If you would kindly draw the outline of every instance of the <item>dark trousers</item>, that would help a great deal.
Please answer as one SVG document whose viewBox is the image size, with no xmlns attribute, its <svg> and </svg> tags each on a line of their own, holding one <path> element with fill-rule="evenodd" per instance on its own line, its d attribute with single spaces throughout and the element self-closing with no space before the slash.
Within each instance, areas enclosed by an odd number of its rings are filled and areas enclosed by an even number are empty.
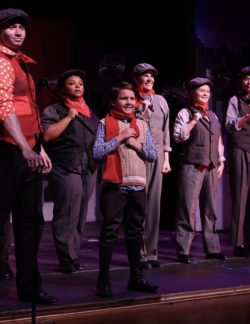
<svg viewBox="0 0 250 324">
<path fill-rule="evenodd" d="M 22 295 L 31 294 L 35 284 L 37 289 L 40 289 L 41 284 L 41 280 L 37 265 L 37 253 L 44 222 L 42 211 L 42 180 L 40 175 L 35 172 L 30 171 L 25 160 L 22 156 L 21 151 L 14 145 L 3 142 L 0 143 L 0 218 L 4 218 L 9 217 L 9 210 L 12 214 L 16 264 L 16 276 L 17 292 L 19 296 Z"/>
<path fill-rule="evenodd" d="M 103 222 L 99 242 L 99 269 L 98 286 L 109 284 L 109 269 L 112 256 L 113 247 L 117 239 L 118 233 L 122 223 L 124 223 L 125 236 L 126 242 L 126 248 L 130 270 L 132 276 L 136 274 L 139 268 L 140 256 L 140 250 L 142 245 L 143 225 L 145 218 L 146 194 L 145 189 L 140 191 L 129 191 L 121 189 L 119 185 L 107 182 L 102 184 L 101 191 L 101 209 L 103 216 Z"/>
<path fill-rule="evenodd" d="M 126 240 L 142 240 L 143 230 L 143 223 L 145 219 L 146 196 L 145 189 L 139 191 L 125 190 L 121 189 L 119 185 L 107 182 L 102 183 L 100 200 L 102 215 L 103 213 L 103 223 L 100 238 L 100 244 L 103 245 L 114 246 L 117 239 L 118 233 L 122 223 L 124 223 L 125 236 Z"/>
<path fill-rule="evenodd" d="M 5 269 L 9 262 L 9 257 L 12 235 L 10 219 L 10 211 L 6 211 L 6 213 L 5 214 L 2 210 L 0 217 L 0 271 L 2 271 Z"/>
</svg>

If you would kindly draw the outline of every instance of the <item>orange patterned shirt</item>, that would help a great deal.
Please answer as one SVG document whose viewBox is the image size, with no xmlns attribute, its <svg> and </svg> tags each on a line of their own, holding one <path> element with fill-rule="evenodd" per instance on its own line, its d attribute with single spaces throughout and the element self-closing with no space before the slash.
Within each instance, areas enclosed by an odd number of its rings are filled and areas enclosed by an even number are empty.
<svg viewBox="0 0 250 324">
<path fill-rule="evenodd" d="M 5 119 L 12 114 L 15 113 L 15 109 L 13 99 L 13 86 L 15 78 L 13 68 L 9 61 L 8 61 L 4 58 L 0 57 L 0 121 L 4 120 Z M 8 55 L 12 56 L 16 55 L 16 53 L 5 47 L 1 45 L 0 46 L 0 51 Z"/>
</svg>

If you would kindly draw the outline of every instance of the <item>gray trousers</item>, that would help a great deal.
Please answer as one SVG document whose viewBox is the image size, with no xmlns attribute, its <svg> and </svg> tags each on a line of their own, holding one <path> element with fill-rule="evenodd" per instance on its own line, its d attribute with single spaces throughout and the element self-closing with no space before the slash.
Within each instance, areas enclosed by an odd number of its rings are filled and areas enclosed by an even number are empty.
<svg viewBox="0 0 250 324">
<path fill-rule="evenodd" d="M 54 204 L 52 226 L 52 230 L 57 253 L 60 264 L 71 263 L 73 260 L 78 258 L 83 233 L 87 215 L 89 192 L 90 188 L 87 188 L 87 177 L 76 173 L 71 173 L 65 170 L 58 165 L 54 165 L 50 176 L 52 191 L 52 196 Z"/>
<path fill-rule="evenodd" d="M 158 251 L 159 229 L 160 222 L 161 202 L 162 183 L 163 177 L 162 171 L 163 161 L 163 154 L 158 154 L 158 157 L 156 161 L 152 163 L 146 163 L 147 177 L 147 195 L 146 216 L 145 220 L 144 227 L 143 243 L 141 251 L 141 261 L 158 260 Z"/>
<path fill-rule="evenodd" d="M 245 245 L 250 245 L 250 189 L 249 191 L 250 183 L 250 153 L 240 149 L 234 148 L 232 152 L 231 158 L 230 169 L 230 179 L 232 198 L 232 234 L 231 239 L 232 245 L 236 246 Z"/>
<path fill-rule="evenodd" d="M 210 170 L 205 169 L 201 171 L 194 165 L 182 163 L 180 167 L 178 187 L 176 215 L 176 232 L 177 254 L 181 254 L 188 255 L 190 251 L 191 245 L 195 234 L 196 212 L 199 204 L 204 248 L 205 253 L 218 253 L 220 250 L 219 238 L 215 228 L 216 223 L 215 204 L 215 199 L 217 183 L 217 168 Z"/>
</svg>

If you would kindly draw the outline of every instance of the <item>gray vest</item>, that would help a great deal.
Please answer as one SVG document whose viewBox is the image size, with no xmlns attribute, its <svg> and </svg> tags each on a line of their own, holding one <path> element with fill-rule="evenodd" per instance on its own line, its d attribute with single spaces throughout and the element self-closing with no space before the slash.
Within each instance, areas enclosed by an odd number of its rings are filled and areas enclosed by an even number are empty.
<svg viewBox="0 0 250 324">
<path fill-rule="evenodd" d="M 209 111 L 209 121 L 203 117 L 194 127 L 191 131 L 190 137 L 187 141 L 182 144 L 181 159 L 186 163 L 190 164 L 194 164 L 206 166 L 212 168 L 218 166 L 219 160 L 219 151 L 218 153 L 219 138 L 221 133 L 220 130 L 220 124 L 215 114 L 211 111 Z"/>
</svg>

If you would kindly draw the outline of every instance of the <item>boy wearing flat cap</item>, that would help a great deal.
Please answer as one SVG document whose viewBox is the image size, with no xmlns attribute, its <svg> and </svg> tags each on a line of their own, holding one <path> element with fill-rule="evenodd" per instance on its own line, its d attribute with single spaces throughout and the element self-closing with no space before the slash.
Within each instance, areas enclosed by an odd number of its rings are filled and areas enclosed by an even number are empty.
<svg viewBox="0 0 250 324">
<path fill-rule="evenodd" d="M 169 108 L 167 103 L 163 96 L 155 94 L 155 92 L 153 88 L 156 76 L 158 75 L 157 69 L 149 63 L 139 63 L 133 69 L 132 74 L 138 88 L 141 98 L 137 105 L 137 109 L 141 118 L 148 123 L 157 151 L 157 160 L 152 163 L 146 163 L 147 171 L 147 209 L 144 232 L 143 244 L 141 254 L 141 268 L 157 268 L 161 266 L 158 260 L 158 248 L 159 230 L 160 218 L 161 198 L 163 174 L 170 172 L 171 168 L 169 162 L 169 152 L 171 152 L 169 130 Z"/>
<path fill-rule="evenodd" d="M 231 147 L 230 148 L 229 170 L 232 199 L 232 203 L 231 242 L 234 247 L 233 250 L 235 256 L 242 257 L 246 257 L 250 256 L 250 139 L 250 66 L 245 66 L 240 71 L 238 75 L 238 88 L 235 95 L 230 98 L 228 105 L 226 117 L 226 127 L 230 140 Z"/>
<path fill-rule="evenodd" d="M 27 302 L 32 301 L 43 304 L 53 304 L 57 302 L 56 298 L 48 295 L 42 288 L 41 278 L 37 264 L 37 252 L 44 222 L 42 211 L 42 184 L 41 173 L 49 173 L 53 165 L 40 144 L 40 139 L 42 132 L 35 99 L 35 89 L 33 80 L 27 68 L 27 64 L 36 62 L 29 57 L 23 54 L 20 50 L 26 36 L 26 26 L 29 20 L 28 14 L 20 9 L 9 8 L 0 11 L 0 180 L 0 213 L 1 223 L 5 221 L 10 210 L 12 214 L 16 263 L 16 278 L 17 292 L 19 300 Z"/>
</svg>

